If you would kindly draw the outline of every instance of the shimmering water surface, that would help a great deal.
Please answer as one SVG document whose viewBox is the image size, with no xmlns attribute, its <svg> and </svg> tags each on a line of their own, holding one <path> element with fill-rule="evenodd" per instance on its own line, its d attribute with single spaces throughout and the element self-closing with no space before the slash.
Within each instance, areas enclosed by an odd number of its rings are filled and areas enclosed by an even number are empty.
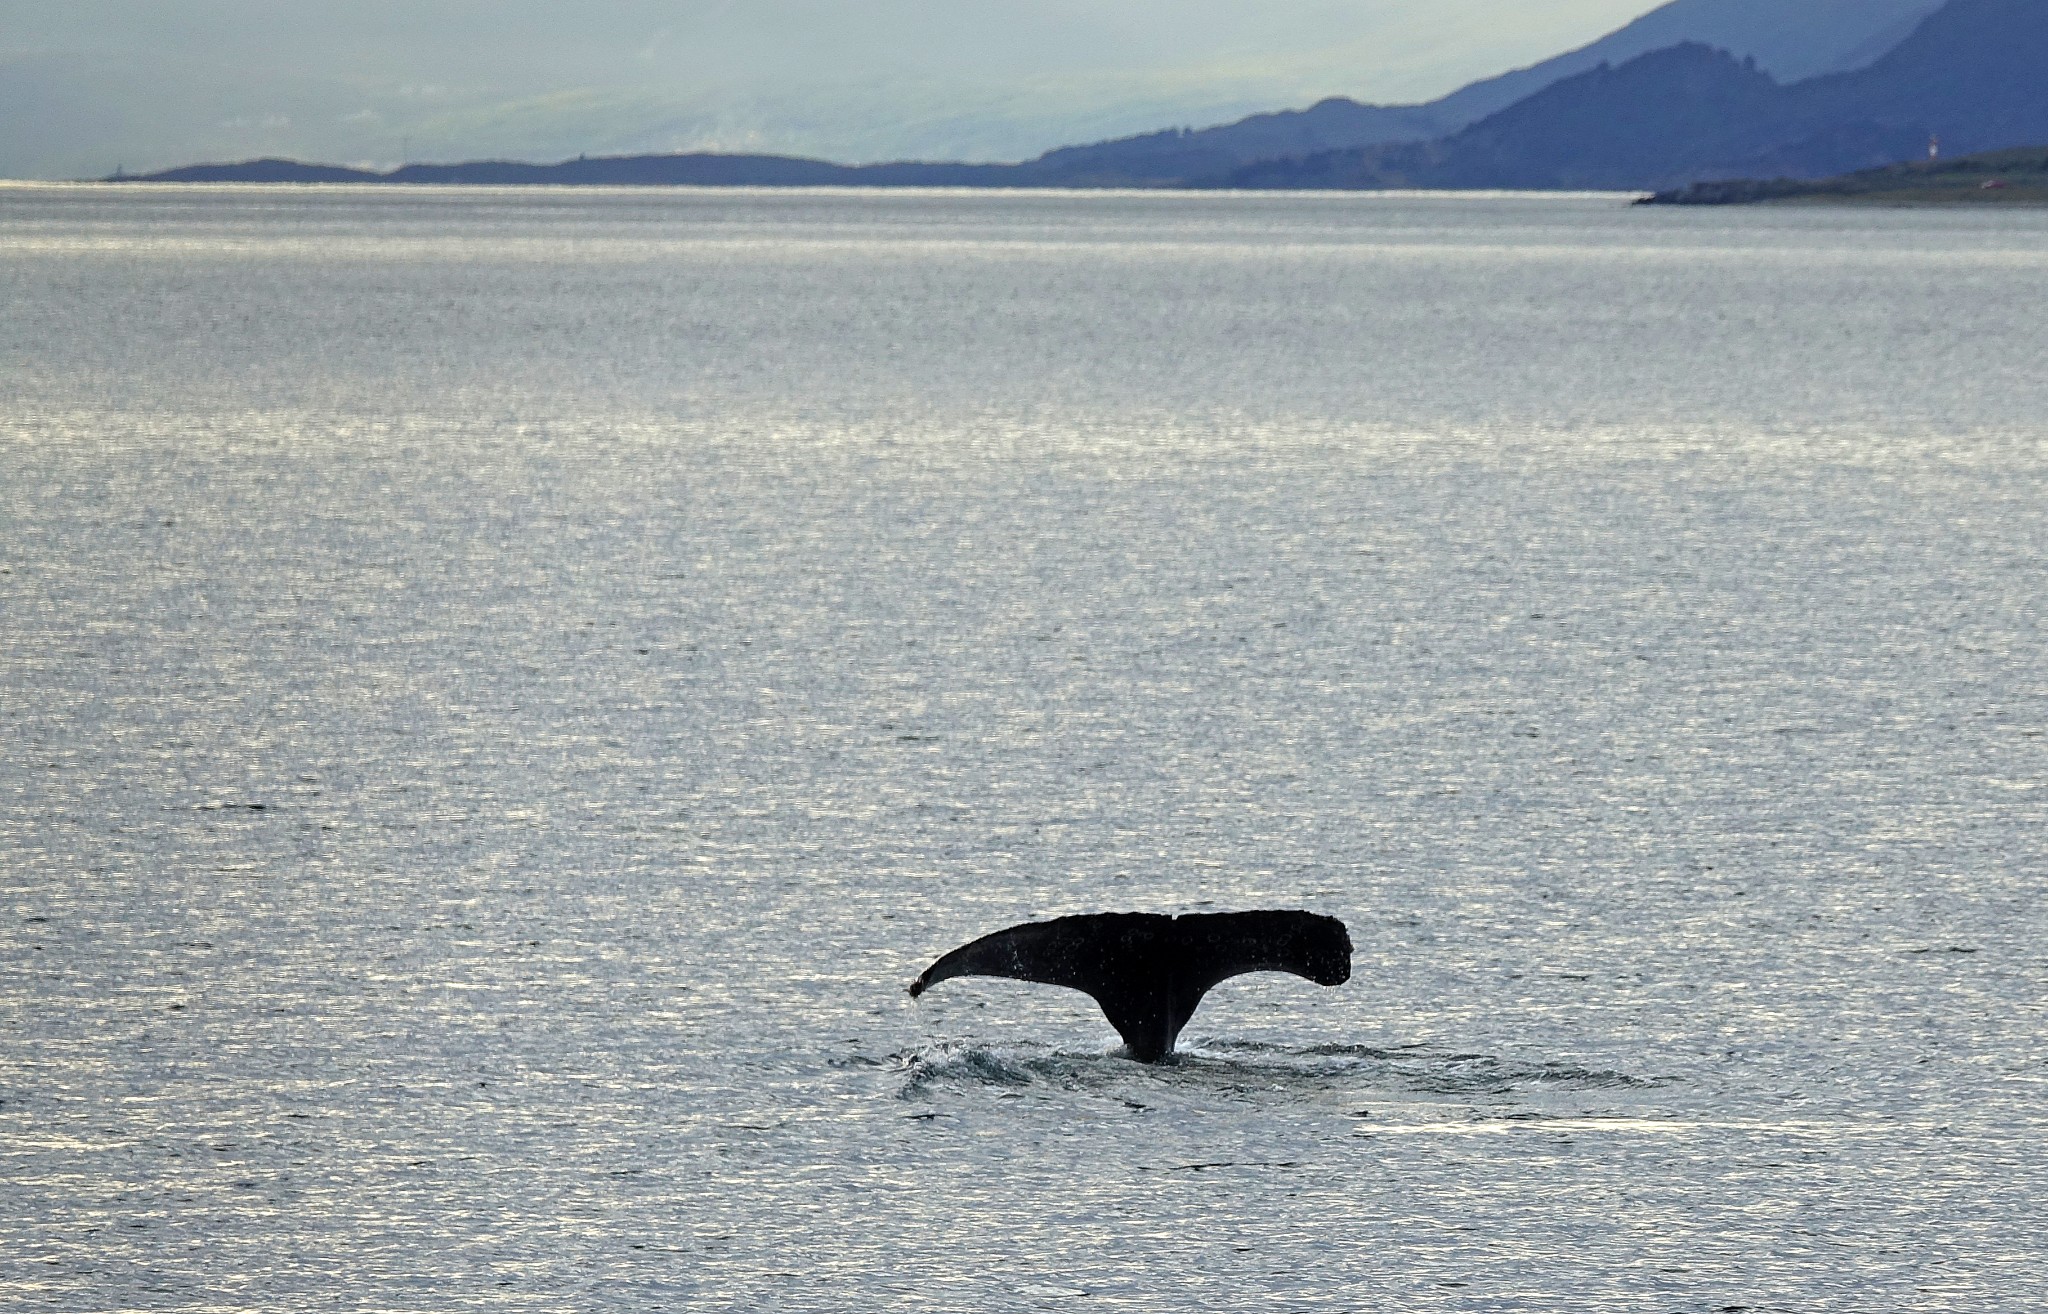
<svg viewBox="0 0 2048 1314">
<path fill-rule="evenodd" d="M 2041 615 L 2048 550 L 2048 214 L 1854 211 L 1641 212 L 1607 199 L 17 188 L 0 194 L 0 1306 L 22 1310 L 539 1309 L 2035 1310 L 2048 1260 L 2048 672 Z M 1008 922 L 1071 911 L 1303 906 L 1344 917 L 1359 950 L 1349 986 L 1249 976 L 1212 993 L 1170 1067 L 1133 1065 L 1084 997 L 1015 983 L 952 981 L 914 1005 L 902 988 L 939 951 Z"/>
</svg>

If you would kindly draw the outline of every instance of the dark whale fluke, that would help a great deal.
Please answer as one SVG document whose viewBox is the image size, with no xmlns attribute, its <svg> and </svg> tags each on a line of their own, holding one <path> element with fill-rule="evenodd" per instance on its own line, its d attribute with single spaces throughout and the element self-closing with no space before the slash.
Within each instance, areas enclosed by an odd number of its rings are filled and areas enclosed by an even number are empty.
<svg viewBox="0 0 2048 1314">
<path fill-rule="evenodd" d="M 1342 921 L 1303 911 L 1265 911 L 1173 916 L 1141 913 L 1084 914 L 1019 925 L 984 936 L 943 955 L 908 987 L 913 998 L 943 980 L 968 975 L 1004 977 L 1076 989 L 1093 996 L 1136 1060 L 1151 1063 L 1165 1058 L 1208 990 L 1226 978 L 1253 971 L 1284 971 L 1332 987 L 1350 978 L 1352 945 Z"/>
</svg>

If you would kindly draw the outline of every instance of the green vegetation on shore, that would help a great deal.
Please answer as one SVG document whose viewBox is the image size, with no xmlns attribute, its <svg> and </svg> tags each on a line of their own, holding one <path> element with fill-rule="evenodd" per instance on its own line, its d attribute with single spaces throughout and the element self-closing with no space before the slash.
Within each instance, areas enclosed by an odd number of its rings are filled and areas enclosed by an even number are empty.
<svg viewBox="0 0 2048 1314">
<path fill-rule="evenodd" d="M 1696 183 L 1647 197 L 1643 204 L 1718 205 L 1769 202 L 1943 205 L 1952 204 L 2048 205 L 2048 146 L 2033 146 L 1975 154 L 1950 160 L 1922 161 L 1874 168 L 1818 180 L 1782 179 L 1742 179 Z"/>
</svg>

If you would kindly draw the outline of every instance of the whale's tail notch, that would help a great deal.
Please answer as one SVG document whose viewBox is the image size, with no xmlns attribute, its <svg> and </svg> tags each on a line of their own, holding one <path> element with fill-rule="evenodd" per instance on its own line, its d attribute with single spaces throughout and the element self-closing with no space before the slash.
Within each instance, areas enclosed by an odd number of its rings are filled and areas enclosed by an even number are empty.
<svg viewBox="0 0 2048 1314">
<path fill-rule="evenodd" d="M 1263 910 L 1231 913 L 1174 916 L 1140 913 L 1084 914 L 1018 925 L 978 938 L 942 956 L 909 985 L 912 998 L 944 980 L 971 975 L 1002 977 L 1075 989 L 1094 997 L 1135 1058 L 1148 1063 L 1165 1059 L 1209 988 L 1234 976 L 1253 971 L 1284 971 L 1326 986 L 1340 985 L 1350 977 L 1352 948 L 1345 925 L 1335 918 L 1297 910 Z"/>
</svg>

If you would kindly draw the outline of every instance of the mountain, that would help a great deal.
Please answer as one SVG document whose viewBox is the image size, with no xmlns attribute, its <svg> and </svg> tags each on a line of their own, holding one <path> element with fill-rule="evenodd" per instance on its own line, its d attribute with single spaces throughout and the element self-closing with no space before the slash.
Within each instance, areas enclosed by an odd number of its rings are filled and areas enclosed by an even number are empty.
<svg viewBox="0 0 2048 1314">
<path fill-rule="evenodd" d="M 1255 115 L 1239 121 L 1194 131 L 1174 130 L 1055 150 L 1018 167 L 1063 185 L 1162 183 L 1221 175 L 1258 161 L 1433 139 L 1451 134 L 1570 77 L 1687 42 L 1700 42 L 1751 59 L 1782 82 L 1865 66 L 1902 40 L 1941 0 L 1673 0 L 1601 39 L 1533 66 L 1474 83 L 1431 103 L 1382 107 L 1335 96 L 1304 110 Z"/>
<path fill-rule="evenodd" d="M 1388 143 L 1426 140 L 1457 130 L 1466 120 L 1439 114 L 1430 106 L 1376 106 L 1334 96 L 1305 109 L 1259 114 L 1232 123 L 1199 130 L 1172 130 L 1055 150 L 1014 167 L 1049 184 L 1073 186 L 1165 184 L 1222 174 L 1253 161 Z"/>
<path fill-rule="evenodd" d="M 2038 0 L 1951 0 L 1903 42 L 1867 69 L 1834 78 L 1818 79 L 1792 89 L 1800 105 L 1799 121 L 1815 133 L 1816 158 L 1802 173 L 1839 172 L 1823 161 L 1825 139 L 1839 127 L 1880 126 L 1888 130 L 1911 131 L 1921 139 L 1938 133 L 1947 152 L 1974 153 L 2048 140 L 2048 5 Z"/>
<path fill-rule="evenodd" d="M 1692 42 L 1565 79 L 1442 140 L 1335 152 L 1250 165 L 1214 180 L 1230 187 L 1495 187 L 1657 190 L 1719 176 L 1821 177 L 1898 161 L 1922 153 L 1934 133 L 1956 152 L 1984 151 L 2048 140 L 2048 92 L 2039 70 L 2048 67 L 2048 5 L 2038 0 L 1951 0 L 1869 67 L 1783 86 L 1753 62 Z"/>
<path fill-rule="evenodd" d="M 1429 105 L 1428 109 L 1462 127 L 1499 111 L 1569 77 L 1688 42 L 1696 42 L 1751 59 L 1778 81 L 1787 83 L 1867 66 L 1907 37 L 1921 20 L 1938 8 L 1942 0 L 1673 0 L 1593 43 L 1527 68 L 1475 83 Z"/>
<path fill-rule="evenodd" d="M 1627 190 L 1689 181 L 1685 160 L 1673 161 L 1674 149 L 1714 157 L 1746 154 L 1752 147 L 1757 124 L 1778 110 L 1784 89 L 1754 64 L 1698 43 L 1687 43 L 1563 80 L 1453 136 L 1438 141 L 1264 162 L 1239 169 L 1222 181 L 1226 186 L 1260 188 L 1473 188 Z"/>
</svg>

